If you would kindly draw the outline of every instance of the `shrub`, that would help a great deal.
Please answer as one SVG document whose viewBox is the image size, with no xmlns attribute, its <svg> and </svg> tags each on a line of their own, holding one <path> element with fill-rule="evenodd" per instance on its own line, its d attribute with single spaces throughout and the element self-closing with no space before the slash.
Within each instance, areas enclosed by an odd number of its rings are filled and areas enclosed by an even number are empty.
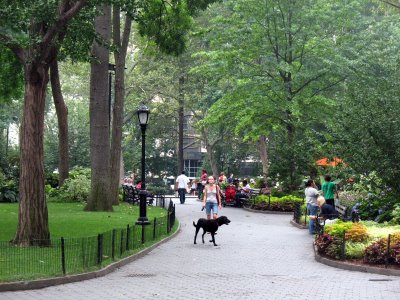
<svg viewBox="0 0 400 300">
<path fill-rule="evenodd" d="M 46 187 L 46 193 L 50 201 L 61 202 L 81 202 L 86 201 L 89 195 L 90 189 L 90 169 L 80 168 L 75 168 L 70 171 L 69 178 L 65 180 L 63 186 L 58 189 L 53 189 L 49 187 Z"/>
<path fill-rule="evenodd" d="M 339 198 L 340 204 L 349 208 L 351 208 L 357 203 L 358 203 L 367 197 L 367 194 L 365 193 L 361 193 L 354 191 L 343 191 L 339 193 Z"/>
<path fill-rule="evenodd" d="M 15 180 L 11 178 L 9 178 L 4 174 L 0 171 L 0 202 L 17 202 L 18 200 L 18 187 Z"/>
<path fill-rule="evenodd" d="M 154 195 L 165 194 L 168 192 L 168 188 L 164 185 L 165 186 L 159 186 L 151 185 L 147 187 L 147 190 Z"/>
<path fill-rule="evenodd" d="M 400 241 L 398 242 L 397 242 L 393 245 L 392 250 L 392 255 L 395 263 L 400 264 Z"/>
<path fill-rule="evenodd" d="M 387 251 L 387 239 L 383 238 L 368 246 L 365 250 L 364 259 L 365 262 L 371 263 L 375 263 L 379 264 L 380 263 L 384 263 Z"/>
<path fill-rule="evenodd" d="M 333 238 L 333 240 L 326 249 L 325 252 L 326 255 L 335 259 L 339 259 L 341 258 L 342 246 L 342 242 L 341 240 L 337 238 Z"/>
<path fill-rule="evenodd" d="M 367 240 L 369 236 L 367 230 L 366 226 L 360 223 L 353 223 L 351 228 L 345 231 L 346 241 L 349 240 L 353 242 L 362 242 Z"/>
<path fill-rule="evenodd" d="M 63 192 L 61 195 L 61 199 L 62 197 L 65 202 L 81 202 L 86 201 L 89 195 L 91 182 L 90 181 L 86 176 L 82 175 L 79 175 L 74 178 L 65 180 L 65 182 L 63 186 Z"/>
<path fill-rule="evenodd" d="M 346 258 L 355 259 L 359 259 L 364 257 L 364 253 L 367 246 L 365 243 L 355 242 L 347 242 L 346 240 Z"/>
<path fill-rule="evenodd" d="M 321 254 L 325 254 L 325 251 L 328 246 L 333 242 L 333 237 L 330 235 L 326 233 L 316 237 L 315 241 L 315 245 L 317 249 L 317 252 Z"/>
<path fill-rule="evenodd" d="M 256 203 L 251 207 L 254 209 L 258 210 L 262 210 L 281 211 L 290 212 L 294 210 L 294 205 L 295 203 L 299 203 L 303 204 L 303 199 L 292 195 L 287 195 L 280 198 L 271 196 L 264 195 L 260 195 L 256 197 Z"/>
<path fill-rule="evenodd" d="M 344 222 L 340 220 L 335 223 L 328 225 L 325 226 L 325 231 L 329 234 L 335 237 L 343 237 L 344 232 L 349 230 L 353 225 L 355 223 L 349 222 Z"/>
<path fill-rule="evenodd" d="M 380 239 L 376 241 L 365 249 L 365 253 L 364 260 L 370 263 L 376 263 L 378 264 L 385 263 L 385 257 L 386 259 L 388 249 L 387 248 L 388 240 L 386 237 Z M 389 262 L 394 262 L 392 261 L 398 262 L 400 259 L 399 255 L 400 253 L 400 233 L 398 232 L 391 235 L 390 244 Z"/>
<path fill-rule="evenodd" d="M 45 185 L 49 185 L 53 188 L 59 187 L 58 186 L 59 181 L 58 178 L 58 174 L 51 172 L 46 172 L 45 177 Z"/>
<path fill-rule="evenodd" d="M 395 205 L 393 211 L 391 213 L 392 218 L 391 223 L 394 224 L 400 224 L 400 203 L 399 203 Z"/>
</svg>

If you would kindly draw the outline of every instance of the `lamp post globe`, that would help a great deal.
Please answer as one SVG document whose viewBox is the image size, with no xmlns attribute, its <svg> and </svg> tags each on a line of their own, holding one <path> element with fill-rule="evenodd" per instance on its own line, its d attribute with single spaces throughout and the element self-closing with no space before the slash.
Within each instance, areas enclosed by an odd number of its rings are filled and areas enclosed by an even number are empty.
<svg viewBox="0 0 400 300">
<path fill-rule="evenodd" d="M 150 111 L 146 106 L 142 104 L 137 110 L 138 120 L 141 128 L 142 138 L 142 146 L 141 169 L 141 189 L 139 193 L 140 200 L 140 204 L 139 217 L 136 224 L 141 225 L 146 225 L 150 224 L 147 217 L 147 210 L 146 206 L 147 196 L 145 180 L 145 133 L 149 118 Z M 141 233 L 144 233 L 143 229 Z"/>
</svg>

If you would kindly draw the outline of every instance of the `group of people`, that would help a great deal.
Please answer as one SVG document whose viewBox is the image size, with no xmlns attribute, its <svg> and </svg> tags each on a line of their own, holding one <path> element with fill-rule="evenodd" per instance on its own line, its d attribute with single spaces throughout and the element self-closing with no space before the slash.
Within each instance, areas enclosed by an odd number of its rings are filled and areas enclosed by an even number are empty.
<svg viewBox="0 0 400 300">
<path fill-rule="evenodd" d="M 250 186 L 246 180 L 243 180 L 242 187 L 239 189 L 239 181 L 234 179 L 233 173 L 227 178 L 224 172 L 221 172 L 218 178 L 218 183 L 214 177 L 215 176 L 208 176 L 207 171 L 203 169 L 200 178 L 200 179 L 197 183 L 194 179 L 191 183 L 184 170 L 176 179 L 176 189 L 178 193 L 181 205 L 185 203 L 185 196 L 189 186 L 190 186 L 190 190 L 195 196 L 196 190 L 199 198 L 203 203 L 203 207 L 206 211 L 207 219 L 211 219 L 211 214 L 214 219 L 216 219 L 218 215 L 218 211 L 222 206 L 222 194 L 220 184 L 225 183 L 233 184 L 237 187 L 236 200 L 238 203 L 240 199 L 250 195 Z"/>
<path fill-rule="evenodd" d="M 122 185 L 129 186 L 133 186 L 138 190 L 142 189 L 141 188 L 142 182 L 143 181 L 139 180 L 135 183 L 134 184 L 134 179 L 129 177 L 125 177 L 123 182 Z"/>
<path fill-rule="evenodd" d="M 338 218 L 338 213 L 335 209 L 335 205 L 334 201 L 335 193 L 337 197 L 336 185 L 330 180 L 332 179 L 330 175 L 325 175 L 325 181 L 321 187 L 321 191 L 318 190 L 315 182 L 311 179 L 307 180 L 306 184 L 305 193 L 307 208 L 309 219 L 309 234 L 316 234 L 316 223 L 318 220 L 318 218 L 328 219 L 332 220 Z"/>
</svg>

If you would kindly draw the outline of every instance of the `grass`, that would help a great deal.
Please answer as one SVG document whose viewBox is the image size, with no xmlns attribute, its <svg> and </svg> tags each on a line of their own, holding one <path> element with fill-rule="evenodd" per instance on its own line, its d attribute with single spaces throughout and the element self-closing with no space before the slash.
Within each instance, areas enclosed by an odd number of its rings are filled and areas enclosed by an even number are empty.
<svg viewBox="0 0 400 300">
<path fill-rule="evenodd" d="M 6 242 L 0 242 L 0 282 L 5 282 L 62 276 L 61 236 L 65 238 L 65 268 L 66 274 L 75 274 L 99 269 L 115 261 L 136 253 L 150 246 L 176 231 L 179 222 L 176 222 L 170 233 L 167 232 L 167 210 L 157 207 L 148 207 L 147 216 L 151 224 L 145 227 L 145 243 L 141 243 L 141 226 L 133 226 L 139 216 L 139 207 L 123 204 L 114 207 L 114 212 L 83 212 L 83 204 L 71 203 L 48 203 L 49 223 L 52 241 L 50 247 L 15 247 Z M 0 241 L 10 241 L 13 237 L 17 226 L 18 204 L 0 204 Z M 97 235 L 103 233 L 101 264 L 98 263 L 98 240 Z M 154 224 L 154 217 L 158 219 Z M 127 231 L 127 224 L 131 226 Z"/>
<path fill-rule="evenodd" d="M 52 239 L 60 237 L 71 238 L 93 236 L 99 233 L 118 228 L 124 228 L 129 224 L 131 225 L 135 223 L 139 215 L 139 206 L 132 206 L 124 203 L 114 207 L 114 212 L 84 212 L 84 204 L 78 203 L 48 203 L 49 219 L 49 227 Z M 0 206 L 0 241 L 9 241 L 15 236 L 18 220 L 18 204 L 1 203 Z M 161 217 L 166 215 L 166 210 L 159 207 L 148 206 L 147 211 L 147 216 L 150 221 L 157 217 Z"/>
</svg>

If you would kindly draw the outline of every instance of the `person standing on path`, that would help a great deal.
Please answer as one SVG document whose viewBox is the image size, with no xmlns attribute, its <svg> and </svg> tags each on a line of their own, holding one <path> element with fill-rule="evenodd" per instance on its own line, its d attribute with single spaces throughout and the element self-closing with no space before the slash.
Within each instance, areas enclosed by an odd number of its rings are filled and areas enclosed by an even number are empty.
<svg viewBox="0 0 400 300">
<path fill-rule="evenodd" d="M 182 171 L 181 175 L 178 176 L 176 180 L 176 189 L 177 189 L 181 205 L 185 203 L 185 194 L 186 194 L 189 181 L 188 177 L 185 175 L 185 171 Z"/>
<path fill-rule="evenodd" d="M 206 209 L 207 219 L 211 219 L 211 209 L 213 212 L 213 219 L 217 219 L 218 213 L 218 208 L 221 209 L 221 205 L 220 188 L 219 186 L 215 184 L 215 180 L 213 176 L 209 176 L 211 177 L 208 177 L 208 184 L 205 186 L 203 194 L 203 205 Z"/>
<path fill-rule="evenodd" d="M 200 201 L 201 199 L 205 185 L 206 185 L 208 176 L 207 172 L 204 168 L 202 171 L 202 173 L 200 178 L 200 182 L 198 184 L 198 195 Z"/>
<path fill-rule="evenodd" d="M 330 175 L 326 175 L 325 177 L 325 181 L 322 185 L 322 189 L 323 193 L 326 203 L 334 207 L 335 207 L 334 198 L 334 196 L 336 192 L 336 186 L 334 182 L 331 182 L 331 177 Z"/>
<path fill-rule="evenodd" d="M 309 179 L 306 183 L 305 194 L 306 198 L 307 210 L 309 218 L 309 233 L 313 235 L 314 233 L 315 235 L 315 216 L 317 216 L 318 210 L 317 198 L 319 195 L 315 182 L 311 179 Z"/>
</svg>

